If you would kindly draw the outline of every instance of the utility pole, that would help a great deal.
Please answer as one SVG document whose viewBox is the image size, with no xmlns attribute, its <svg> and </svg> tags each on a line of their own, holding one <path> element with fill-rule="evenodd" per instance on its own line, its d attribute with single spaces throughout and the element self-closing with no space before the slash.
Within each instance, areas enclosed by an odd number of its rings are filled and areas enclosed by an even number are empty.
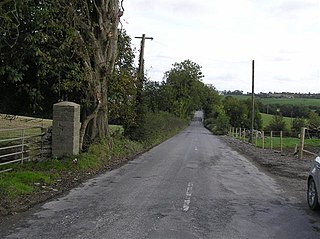
<svg viewBox="0 0 320 239">
<path fill-rule="evenodd" d="M 250 143 L 254 142 L 253 141 L 253 137 L 254 123 L 254 112 L 255 114 L 254 109 L 254 59 L 252 62 L 252 90 L 251 101 L 252 105 L 251 120 L 251 131 L 249 139 Z"/>
<path fill-rule="evenodd" d="M 137 74 L 137 87 L 136 104 L 135 108 L 136 116 L 136 126 L 132 130 L 136 130 L 141 127 L 141 125 L 143 122 L 143 120 L 145 112 L 144 113 L 143 98 L 142 93 L 144 81 L 144 55 L 145 41 L 146 39 L 153 40 L 153 38 L 151 37 L 146 37 L 145 34 L 142 34 L 142 37 L 136 37 L 134 38 L 141 39 L 140 53 L 139 58 L 139 66 Z M 139 138 L 139 134 L 134 137 L 138 137 L 137 139 L 139 139 Z"/>
<path fill-rule="evenodd" d="M 144 56 L 145 40 L 148 39 L 153 40 L 153 37 L 146 37 L 145 34 L 142 34 L 142 37 L 136 37 L 134 38 L 141 39 L 140 51 L 139 60 L 138 76 L 140 84 L 141 83 L 143 83 L 144 75 Z"/>
</svg>

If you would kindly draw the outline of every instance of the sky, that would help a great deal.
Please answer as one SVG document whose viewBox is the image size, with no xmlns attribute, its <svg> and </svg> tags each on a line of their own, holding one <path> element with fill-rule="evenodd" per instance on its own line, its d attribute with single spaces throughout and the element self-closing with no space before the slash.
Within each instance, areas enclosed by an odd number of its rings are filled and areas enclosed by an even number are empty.
<svg viewBox="0 0 320 239">
<path fill-rule="evenodd" d="M 145 47 L 145 70 L 148 77 L 153 81 L 162 81 L 165 72 L 172 68 L 172 64 L 189 59 L 202 67 L 202 71 L 205 76 L 202 82 L 214 85 L 217 90 L 241 90 L 245 92 L 251 92 L 252 70 L 252 60 L 255 60 L 255 92 L 283 92 L 320 93 L 320 0 L 124 0 L 123 5 L 125 10 L 121 22 L 123 27 L 132 39 L 132 43 L 138 58 L 140 45 L 140 39 L 135 39 L 145 33 L 147 37 L 153 37 L 154 41 L 146 40 Z"/>
</svg>

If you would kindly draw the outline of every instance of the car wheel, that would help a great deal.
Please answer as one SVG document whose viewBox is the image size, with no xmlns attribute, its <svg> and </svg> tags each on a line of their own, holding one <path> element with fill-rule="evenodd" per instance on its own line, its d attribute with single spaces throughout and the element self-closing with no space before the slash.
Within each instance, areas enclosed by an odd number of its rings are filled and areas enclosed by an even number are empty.
<svg viewBox="0 0 320 239">
<path fill-rule="evenodd" d="M 310 178 L 310 180 L 308 182 L 307 199 L 309 207 L 313 210 L 316 210 L 320 208 L 320 206 L 319 204 L 317 190 L 315 182 L 313 178 Z"/>
</svg>

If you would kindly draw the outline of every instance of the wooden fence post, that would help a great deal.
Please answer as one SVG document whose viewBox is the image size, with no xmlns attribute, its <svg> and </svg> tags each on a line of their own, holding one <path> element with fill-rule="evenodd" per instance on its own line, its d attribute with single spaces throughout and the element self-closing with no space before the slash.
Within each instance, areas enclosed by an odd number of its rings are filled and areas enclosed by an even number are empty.
<svg viewBox="0 0 320 239">
<path fill-rule="evenodd" d="M 258 146 L 258 131 L 256 131 L 255 136 L 255 145 Z"/>
<path fill-rule="evenodd" d="M 242 128 L 240 128 L 239 131 L 240 131 L 239 134 L 240 139 L 242 139 Z"/>
<path fill-rule="evenodd" d="M 232 137 L 234 137 L 235 130 L 233 126 L 232 129 Z"/>
<path fill-rule="evenodd" d="M 262 132 L 262 147 L 264 150 L 265 146 L 265 135 L 263 130 Z"/>
<path fill-rule="evenodd" d="M 238 128 L 236 128 L 236 138 L 238 138 Z"/>
<path fill-rule="evenodd" d="M 273 149 L 273 131 L 271 131 L 270 134 L 270 149 Z"/>
<path fill-rule="evenodd" d="M 299 158 L 302 159 L 303 159 L 304 141 L 305 143 L 305 129 L 307 128 L 303 127 L 301 129 L 300 139 L 299 154 Z"/>
</svg>

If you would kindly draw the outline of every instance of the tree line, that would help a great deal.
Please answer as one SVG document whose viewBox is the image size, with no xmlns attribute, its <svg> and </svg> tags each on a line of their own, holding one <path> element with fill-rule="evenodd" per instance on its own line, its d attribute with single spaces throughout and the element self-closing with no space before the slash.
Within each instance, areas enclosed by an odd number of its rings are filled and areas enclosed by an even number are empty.
<svg viewBox="0 0 320 239">
<path fill-rule="evenodd" d="M 55 1 L 43 0 L 4 0 L 0 4 L 0 111 L 8 114 L 27 115 L 51 118 L 52 114 L 52 105 L 60 101 L 72 101 L 81 105 L 81 145 L 86 146 L 100 138 L 109 136 L 109 123 L 123 125 L 125 135 L 135 140 L 143 140 L 152 129 L 148 126 L 150 121 L 150 115 L 165 112 L 183 119 L 190 119 L 194 110 L 203 110 L 206 118 L 204 125 L 215 133 L 220 134 L 226 133 L 230 125 L 249 128 L 251 111 L 249 101 L 239 101 L 231 97 L 222 98 L 214 87 L 203 83 L 204 76 L 201 70 L 201 66 L 190 60 L 174 63 L 171 69 L 164 73 L 163 82 L 153 81 L 144 76 L 141 87 L 137 72 L 137 68 L 134 63 L 135 52 L 131 44 L 131 38 L 123 28 L 119 28 L 120 19 L 124 12 L 122 1 L 114 0 L 97 0 L 93 1 L 77 0 L 59 0 Z M 255 129 L 261 129 L 262 123 L 258 102 L 255 107 Z"/>
<path fill-rule="evenodd" d="M 60 101 L 72 101 L 81 105 L 81 145 L 89 144 L 99 138 L 109 136 L 109 123 L 123 125 L 126 136 L 140 140 L 146 132 L 142 130 L 149 114 L 165 111 L 178 117 L 188 119 L 194 110 L 201 109 L 208 113 L 212 112 L 214 104 L 220 105 L 220 97 L 215 89 L 207 86 L 202 82 L 203 76 L 200 65 L 189 60 L 173 64 L 172 68 L 165 73 L 162 82 L 151 81 L 144 77 L 143 87 L 139 87 L 137 68 L 134 63 L 135 52 L 131 45 L 131 39 L 123 28 L 119 28 L 120 19 L 124 12 L 122 1 L 114 0 L 98 0 L 92 1 L 80 0 L 59 0 L 55 1 L 43 0 L 4 0 L 0 4 L 0 111 L 8 114 L 27 115 L 50 118 L 52 114 L 52 105 Z M 138 100 L 139 96 L 143 98 Z"/>
</svg>

